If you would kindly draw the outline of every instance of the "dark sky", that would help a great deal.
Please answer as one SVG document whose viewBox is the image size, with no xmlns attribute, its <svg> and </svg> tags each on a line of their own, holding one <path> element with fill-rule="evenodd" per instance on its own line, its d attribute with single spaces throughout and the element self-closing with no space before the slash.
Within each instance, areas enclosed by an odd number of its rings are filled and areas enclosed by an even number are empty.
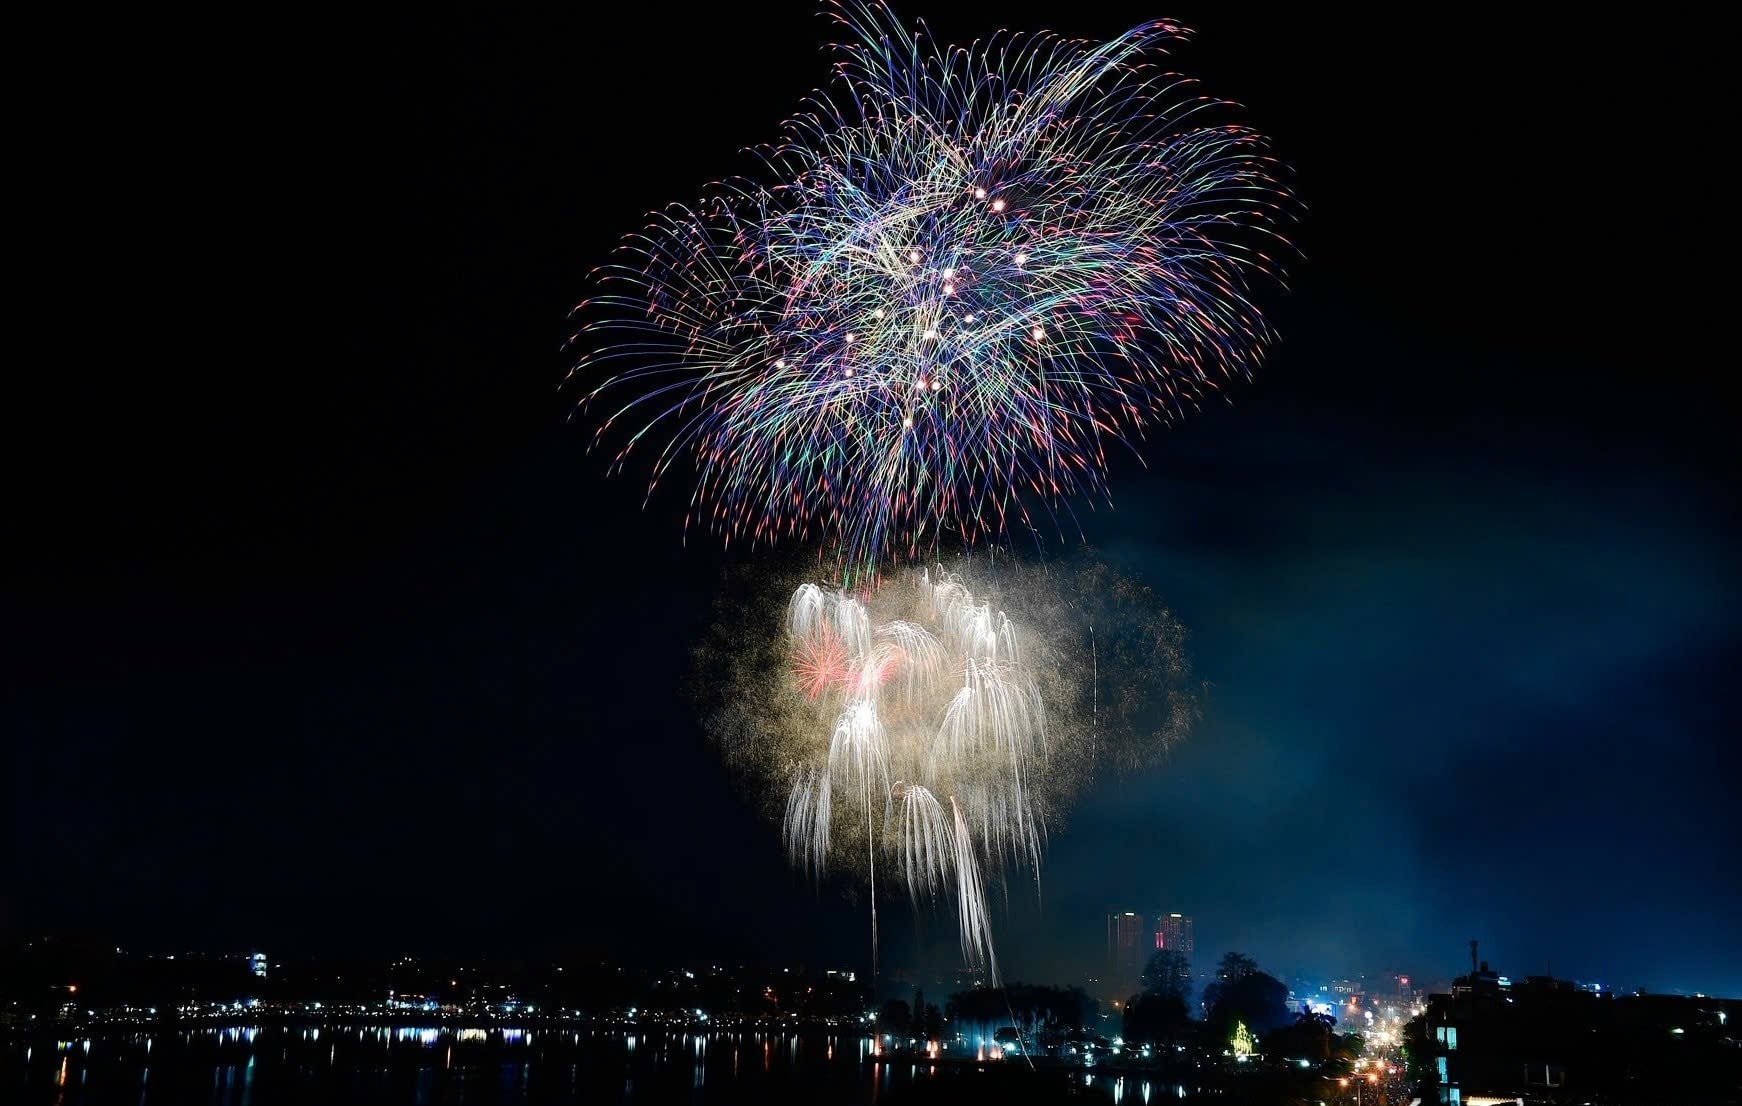
<svg viewBox="0 0 1742 1106">
<path fill-rule="evenodd" d="M 261 947 L 290 951 L 589 952 L 657 960 L 739 955 L 864 960 L 861 911 L 787 873 L 771 829 L 734 794 L 677 690 L 727 557 L 679 534 L 680 504 L 605 475 L 559 395 L 566 313 L 617 237 L 653 208 L 728 172 L 824 74 L 826 26 L 807 4 L 685 16 L 652 4 L 507 23 L 435 13 L 404 24 L 117 27 L 74 48 L 40 171 L 55 241 L 35 292 L 55 340 L 13 373 L 43 377 L 51 396 L 9 410 L 10 496 L 0 728 L 11 742 L 14 862 L 1 903 L 9 929 L 98 933 L 138 947 Z M 933 25 L 957 41 L 1009 24 L 1106 37 L 1157 14 L 1184 18 L 1201 36 L 1178 60 L 1277 139 L 1309 209 L 1290 294 L 1270 297 L 1283 344 L 1256 380 L 1114 473 L 1115 506 L 1089 514 L 1085 536 L 1102 555 L 1154 585 L 1189 627 L 1209 709 L 1195 736 L 1161 770 L 1100 786 L 1052 841 L 1044 905 L 1018 904 L 996 924 L 1012 974 L 1071 979 L 1096 959 L 1106 908 L 1189 911 L 1205 956 L 1240 947 L 1276 971 L 1455 973 L 1473 936 L 1500 970 L 1742 994 L 1742 816 L 1736 803 L 1738 602 L 1728 222 L 1712 28 L 1671 22 L 1475 20 L 1464 10 L 1382 17 L 1085 4 L 959 12 Z M 948 926 L 892 924 L 895 962 L 949 946 Z"/>
</svg>

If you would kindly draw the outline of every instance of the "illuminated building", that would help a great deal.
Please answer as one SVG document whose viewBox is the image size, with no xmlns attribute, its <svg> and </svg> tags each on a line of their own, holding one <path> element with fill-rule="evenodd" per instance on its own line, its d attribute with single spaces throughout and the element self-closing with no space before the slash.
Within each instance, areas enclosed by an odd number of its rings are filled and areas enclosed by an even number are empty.
<svg viewBox="0 0 1742 1106">
<path fill-rule="evenodd" d="M 1171 913 L 1158 916 L 1154 942 L 1156 950 L 1170 949 L 1181 952 L 1189 961 L 1194 953 L 1193 922 L 1192 917 L 1179 913 Z"/>
<path fill-rule="evenodd" d="M 266 954 L 259 952 L 255 952 L 245 958 L 250 973 L 259 979 L 266 979 L 268 971 L 268 964 Z"/>
<path fill-rule="evenodd" d="M 1111 993 L 1121 998 L 1130 993 L 1140 984 L 1143 972 L 1154 952 L 1165 949 L 1181 952 L 1189 961 L 1195 950 L 1192 917 L 1177 912 L 1154 915 L 1126 911 L 1107 914 L 1107 958 L 1106 981 Z"/>
<path fill-rule="evenodd" d="M 1153 947 L 1145 916 L 1129 911 L 1121 913 L 1112 913 L 1107 916 L 1107 981 L 1122 996 L 1133 992 L 1140 982 L 1143 970 Z"/>
<path fill-rule="evenodd" d="M 1729 1023 L 1742 1011 L 1742 1000 L 1641 994 L 1620 997 L 1578 989 L 1572 982 L 1536 975 L 1514 983 L 1479 961 L 1469 975 L 1455 979 L 1451 994 L 1430 995 L 1424 1015 L 1411 1026 L 1427 1066 L 1423 1101 L 1448 1106 L 1497 1106 L 1501 1103 L 1590 1101 L 1696 1103 L 1725 1101 L 1742 1082 L 1742 1054 Z"/>
</svg>

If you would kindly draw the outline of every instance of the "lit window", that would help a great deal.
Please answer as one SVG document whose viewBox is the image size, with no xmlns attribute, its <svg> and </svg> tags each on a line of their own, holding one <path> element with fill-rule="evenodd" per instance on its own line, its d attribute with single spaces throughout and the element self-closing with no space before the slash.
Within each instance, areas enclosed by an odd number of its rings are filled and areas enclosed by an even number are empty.
<svg viewBox="0 0 1742 1106">
<path fill-rule="evenodd" d="M 1457 1041 L 1458 1031 L 1456 1026 L 1452 1026 L 1446 1028 L 1446 1046 L 1448 1050 L 1455 1050 L 1457 1047 Z"/>
<path fill-rule="evenodd" d="M 1444 1083 L 1448 1081 L 1447 1074 L 1447 1059 L 1444 1055 L 1437 1057 L 1437 1075 L 1440 1082 Z"/>
</svg>

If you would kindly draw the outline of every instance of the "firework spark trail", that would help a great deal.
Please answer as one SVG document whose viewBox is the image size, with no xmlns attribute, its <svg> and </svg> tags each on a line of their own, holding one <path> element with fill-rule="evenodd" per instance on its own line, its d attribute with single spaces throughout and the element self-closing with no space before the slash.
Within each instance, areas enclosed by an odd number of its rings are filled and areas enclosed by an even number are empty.
<svg viewBox="0 0 1742 1106">
<path fill-rule="evenodd" d="M 934 901 L 946 887 L 955 894 L 963 957 L 997 977 L 983 867 L 1013 860 L 1038 874 L 1044 831 L 1023 778 L 1044 762 L 1044 715 L 1038 686 L 1019 660 L 1018 630 L 1004 614 L 974 597 L 959 580 L 938 568 L 886 589 L 908 591 L 907 604 L 933 626 L 902 618 L 875 621 L 865 599 L 808 583 L 797 588 L 788 604 L 787 630 L 792 658 L 790 674 L 809 700 L 834 715 L 825 753 L 792 774 L 782 833 L 792 862 L 823 876 L 837 819 L 865 826 L 864 857 L 875 911 L 877 854 L 894 863 L 915 903 Z M 831 642 L 851 642 L 833 680 L 820 684 L 808 660 Z"/>
<path fill-rule="evenodd" d="M 1188 32 L 1171 22 L 1147 23 L 1103 45 L 1049 34 L 998 33 L 967 48 L 946 47 L 903 27 L 883 6 L 839 0 L 830 11 L 849 41 L 835 48 L 834 84 L 810 97 L 776 143 L 758 149 L 759 179 L 730 178 L 710 188 L 698 204 L 660 211 L 597 276 L 601 290 L 578 310 L 584 406 L 602 414 L 599 435 L 626 428 L 614 469 L 639 447 L 652 450 L 650 489 L 695 470 L 686 524 L 757 544 L 820 537 L 852 580 L 888 558 L 928 557 L 946 537 L 969 545 L 1053 521 L 1076 494 L 1105 498 L 1108 453 L 1185 414 L 1259 362 L 1270 336 L 1249 291 L 1289 250 L 1277 231 L 1293 205 L 1262 139 L 1160 61 Z"/>
<path fill-rule="evenodd" d="M 728 762 L 766 802 L 792 864 L 816 879 L 857 883 L 876 912 L 879 894 L 897 888 L 921 910 L 943 909 L 954 914 L 964 960 L 995 977 L 998 969 L 992 930 L 993 886 L 1031 880 L 1038 894 L 1047 839 L 1094 774 L 1147 763 L 1182 736 L 1197 714 L 1184 655 L 1184 631 L 1146 590 L 1098 565 L 1026 567 L 965 558 L 925 570 L 886 570 L 872 582 L 851 587 L 752 573 L 759 594 L 722 597 L 721 619 L 698 656 L 708 724 Z"/>
</svg>

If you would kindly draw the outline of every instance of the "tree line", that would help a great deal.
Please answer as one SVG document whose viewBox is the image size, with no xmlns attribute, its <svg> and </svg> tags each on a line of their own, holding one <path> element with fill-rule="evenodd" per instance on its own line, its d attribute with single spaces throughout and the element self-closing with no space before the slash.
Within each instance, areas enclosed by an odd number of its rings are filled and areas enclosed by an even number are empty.
<svg viewBox="0 0 1742 1106">
<path fill-rule="evenodd" d="M 1257 1037 L 1265 1054 L 1319 1062 L 1359 1053 L 1360 1040 L 1352 1034 L 1340 1037 L 1334 1032 L 1335 1017 L 1288 1009 L 1288 985 L 1259 969 L 1252 957 L 1231 951 L 1219 961 L 1214 980 L 1205 986 L 1202 997 L 1203 1020 L 1193 1019 L 1191 1009 L 1192 987 L 1188 960 L 1179 950 L 1161 949 L 1152 955 L 1142 975 L 1142 990 L 1126 1000 L 1122 1033 L 1127 1044 L 1170 1045 L 1191 1042 L 1213 1046 L 1231 1041 L 1241 1025 Z"/>
</svg>

